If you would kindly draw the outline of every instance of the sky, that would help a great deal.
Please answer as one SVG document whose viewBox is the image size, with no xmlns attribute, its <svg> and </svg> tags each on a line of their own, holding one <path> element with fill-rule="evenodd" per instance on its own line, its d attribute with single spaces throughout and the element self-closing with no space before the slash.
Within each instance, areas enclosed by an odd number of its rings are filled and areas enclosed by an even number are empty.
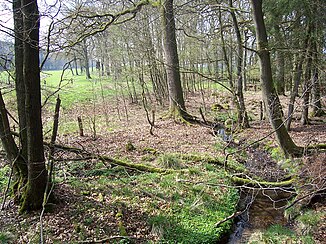
<svg viewBox="0 0 326 244">
<path fill-rule="evenodd" d="M 13 24 L 12 5 L 11 0 L 0 0 L 0 40 L 4 41 L 8 41 L 12 40 L 12 37 L 10 37 L 11 30 L 13 29 Z M 42 15 L 41 20 L 41 32 L 46 32 L 48 26 L 51 21 L 51 16 L 55 13 L 60 0 L 38 0 L 38 4 L 40 13 Z M 53 6 L 51 7 L 48 6 Z"/>
</svg>

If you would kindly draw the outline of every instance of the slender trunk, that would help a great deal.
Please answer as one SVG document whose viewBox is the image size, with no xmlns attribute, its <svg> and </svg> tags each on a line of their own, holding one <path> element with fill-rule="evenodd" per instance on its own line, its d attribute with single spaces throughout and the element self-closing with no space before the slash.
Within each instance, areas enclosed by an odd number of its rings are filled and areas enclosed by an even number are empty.
<svg viewBox="0 0 326 244">
<path fill-rule="evenodd" d="M 313 67 L 312 88 L 312 104 L 313 116 L 317 116 L 318 117 L 324 115 L 325 113 L 322 108 L 321 100 L 320 87 L 319 73 L 318 66 L 318 59 L 317 46 L 315 45 L 314 55 L 313 59 L 313 63 L 314 69 Z"/>
<path fill-rule="evenodd" d="M 286 126 L 287 130 L 290 130 L 291 128 L 291 124 L 293 116 L 294 111 L 294 107 L 295 99 L 298 95 L 298 90 L 301 79 L 302 73 L 302 69 L 304 57 L 303 53 L 302 55 L 297 54 L 294 63 L 293 82 L 293 87 L 291 93 L 290 99 L 288 107 L 288 113 Z M 297 62 L 296 59 L 299 59 Z"/>
<path fill-rule="evenodd" d="M 222 50 L 224 63 L 226 67 L 227 75 L 227 77 L 230 87 L 231 90 L 234 91 L 234 87 L 232 75 L 231 67 L 227 53 L 226 45 L 224 37 L 224 32 L 222 24 L 223 22 L 222 17 L 221 8 L 219 8 L 219 13 L 220 31 L 220 36 L 222 44 Z"/>
<path fill-rule="evenodd" d="M 284 55 L 281 49 L 284 42 L 281 34 L 280 29 L 278 24 L 275 24 L 274 27 L 275 32 L 275 36 L 277 39 L 278 46 L 278 50 L 276 52 L 276 65 L 275 82 L 277 93 L 280 95 L 285 95 L 285 64 Z"/>
<path fill-rule="evenodd" d="M 308 53 L 307 60 L 304 77 L 303 97 L 303 107 L 301 117 L 301 123 L 302 125 L 309 124 L 309 102 L 311 90 L 312 82 L 311 72 L 312 68 L 312 56 L 313 54 L 311 48 L 311 44 L 309 48 L 308 46 Z"/>
<path fill-rule="evenodd" d="M 238 110 L 238 121 L 242 128 L 249 128 L 249 122 L 248 117 L 246 111 L 243 93 L 243 74 L 242 70 L 243 58 L 243 51 L 241 34 L 239 28 L 235 13 L 233 9 L 233 6 L 232 1 L 234 0 L 229 0 L 229 4 L 231 9 L 231 16 L 233 21 L 233 25 L 236 33 L 237 41 L 237 49 L 238 53 L 237 58 L 237 83 L 236 96 L 239 109 Z"/>
<path fill-rule="evenodd" d="M 77 76 L 79 75 L 78 70 L 78 65 L 76 56 L 74 53 L 74 60 L 75 72 Z"/>
<path fill-rule="evenodd" d="M 27 180 L 27 165 L 20 153 L 18 148 L 13 138 L 10 130 L 10 126 L 4 101 L 0 90 L 0 136 L 3 147 L 6 153 L 7 158 L 10 164 L 13 168 L 16 178 L 16 182 L 14 183 L 14 187 L 15 198 L 19 200 L 20 198 L 20 188 L 23 187 Z"/>
<path fill-rule="evenodd" d="M 276 137 L 279 144 L 281 148 L 286 156 L 293 155 L 302 154 L 302 150 L 295 145 L 292 139 L 288 133 L 283 122 L 282 118 L 281 105 L 277 94 L 273 84 L 270 56 L 268 45 L 268 41 L 267 36 L 262 10 L 262 0 L 251 0 L 251 5 L 253 13 L 253 17 L 256 31 L 258 55 L 259 55 L 261 78 L 261 82 L 263 97 L 266 107 L 270 122 L 273 129 L 276 133 Z"/>
<path fill-rule="evenodd" d="M 83 40 L 83 44 L 84 60 L 84 64 L 86 77 L 87 79 L 91 79 L 90 71 L 89 62 L 89 58 L 87 46 L 86 40 Z"/>
</svg>

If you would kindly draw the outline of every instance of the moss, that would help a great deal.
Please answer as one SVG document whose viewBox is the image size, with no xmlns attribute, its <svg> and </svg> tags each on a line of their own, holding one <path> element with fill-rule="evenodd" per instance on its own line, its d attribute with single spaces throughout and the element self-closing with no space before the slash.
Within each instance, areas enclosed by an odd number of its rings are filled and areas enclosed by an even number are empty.
<svg viewBox="0 0 326 244">
<path fill-rule="evenodd" d="M 126 149 L 126 151 L 132 151 L 136 150 L 136 148 L 132 143 L 131 141 L 128 141 L 125 147 Z"/>
<path fill-rule="evenodd" d="M 289 180 L 285 181 L 276 182 L 258 181 L 255 180 L 242 178 L 234 176 L 231 176 L 230 178 L 235 184 L 244 185 L 261 186 L 267 186 L 275 187 L 288 186 L 292 185 L 294 183 L 294 179 L 293 178 Z"/>
<path fill-rule="evenodd" d="M 145 147 L 145 149 L 144 147 L 142 151 L 145 153 L 149 153 L 154 155 L 157 154 L 157 150 L 153 148 L 147 147 Z"/>
</svg>

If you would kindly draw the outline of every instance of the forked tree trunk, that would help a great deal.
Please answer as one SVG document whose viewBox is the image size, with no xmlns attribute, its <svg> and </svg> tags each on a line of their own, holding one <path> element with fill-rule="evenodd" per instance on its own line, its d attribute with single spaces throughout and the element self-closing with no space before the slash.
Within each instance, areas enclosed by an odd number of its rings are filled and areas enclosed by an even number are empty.
<svg viewBox="0 0 326 244">
<path fill-rule="evenodd" d="M 165 0 L 163 4 L 163 44 L 165 63 L 167 78 L 168 89 L 169 99 L 169 109 L 172 116 L 176 118 L 180 117 L 184 119 L 188 119 L 190 117 L 186 111 L 180 75 L 179 66 L 179 60 L 178 55 L 175 28 L 175 24 L 173 6 L 173 0 Z"/>
<path fill-rule="evenodd" d="M 268 43 L 267 36 L 262 10 L 262 0 L 251 0 L 251 4 L 256 32 L 257 42 L 257 46 L 260 63 L 261 82 L 262 92 L 263 97 L 266 107 L 269 119 L 272 127 L 275 131 L 277 140 L 279 145 L 283 151 L 286 156 L 302 155 L 302 149 L 296 146 L 286 129 L 282 119 L 281 105 L 273 83 L 272 72 L 271 68 L 270 53 L 268 47 Z"/>
</svg>

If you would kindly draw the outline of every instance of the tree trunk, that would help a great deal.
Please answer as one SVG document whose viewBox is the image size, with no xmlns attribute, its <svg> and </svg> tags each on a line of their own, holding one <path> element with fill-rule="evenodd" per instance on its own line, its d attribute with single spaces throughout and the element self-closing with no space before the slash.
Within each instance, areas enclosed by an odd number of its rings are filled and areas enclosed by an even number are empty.
<svg viewBox="0 0 326 244">
<path fill-rule="evenodd" d="M 313 59 L 313 63 L 314 69 L 313 67 L 312 82 L 312 111 L 313 109 L 312 115 L 318 117 L 324 115 L 325 113 L 322 108 L 321 99 L 320 88 L 319 71 L 318 69 L 319 65 L 317 49 L 317 45 L 315 45 L 315 49 L 313 50 L 314 54 Z"/>
<path fill-rule="evenodd" d="M 24 60 L 23 41 L 23 16 L 21 7 L 22 1 L 20 0 L 14 0 L 13 3 L 14 25 L 15 42 L 14 46 L 15 50 L 15 54 L 20 54 L 15 56 L 15 82 L 16 90 L 17 106 L 19 122 L 19 129 L 21 149 L 21 154 L 23 158 L 27 161 L 27 135 L 26 124 L 25 101 L 25 89 L 23 69 Z"/>
<path fill-rule="evenodd" d="M 293 82 L 293 87 L 291 92 L 290 101 L 288 107 L 288 113 L 286 126 L 287 130 L 290 130 L 294 111 L 294 107 L 295 99 L 298 95 L 298 90 L 301 79 L 302 73 L 302 67 L 304 58 L 304 54 L 300 55 L 301 54 L 297 54 L 295 59 L 294 62 Z"/>
<path fill-rule="evenodd" d="M 47 171 L 45 166 L 41 114 L 41 98 L 40 85 L 39 52 L 39 20 L 40 16 L 38 11 L 37 0 L 22 0 L 23 5 L 22 9 L 24 18 L 23 17 L 24 27 L 24 69 L 25 91 L 25 107 L 26 119 L 27 141 L 28 173 L 28 180 L 26 189 L 25 189 L 23 202 L 21 207 L 21 211 L 26 211 L 38 209 L 42 207 L 44 190 L 45 190 L 47 182 Z"/>
<path fill-rule="evenodd" d="M 311 49 L 311 43 L 308 47 L 308 51 L 307 60 L 304 77 L 303 97 L 303 105 L 301 117 L 301 124 L 304 125 L 309 124 L 309 102 L 311 90 L 312 79 L 311 75 L 312 65 L 312 57 L 313 53 Z"/>
<path fill-rule="evenodd" d="M 302 155 L 302 149 L 296 146 L 287 131 L 283 122 L 280 102 L 277 94 L 273 84 L 270 56 L 268 45 L 267 35 L 262 11 L 262 0 L 251 0 L 251 4 L 256 32 L 257 42 L 257 46 L 260 63 L 261 82 L 263 97 L 266 107 L 270 122 L 273 129 L 276 133 L 276 137 L 279 145 L 283 151 L 286 156 Z"/>
<path fill-rule="evenodd" d="M 24 159 L 21 155 L 17 146 L 11 134 L 9 122 L 5 105 L 1 92 L 0 93 L 0 135 L 2 144 L 4 149 L 6 153 L 7 158 L 14 171 L 15 179 L 16 180 L 13 186 L 14 193 L 15 195 L 15 199 L 19 201 L 21 196 L 21 188 L 26 184 L 27 178 L 27 165 Z"/>
<path fill-rule="evenodd" d="M 86 39 L 84 39 L 82 45 L 83 52 L 84 56 L 84 64 L 86 77 L 87 79 L 91 79 L 90 71 L 89 62 L 89 58 L 87 46 Z"/>
<path fill-rule="evenodd" d="M 163 4 L 163 44 L 165 63 L 167 78 L 169 98 L 169 109 L 172 116 L 176 118 L 180 117 L 184 119 L 188 119 L 189 115 L 186 111 L 181 82 L 179 67 L 179 60 L 178 55 L 175 28 L 175 24 L 173 8 L 173 0 L 165 0 Z"/>
<path fill-rule="evenodd" d="M 238 53 L 237 58 L 237 80 L 236 95 L 238 106 L 238 122 L 241 126 L 243 128 L 249 128 L 249 122 L 245 106 L 244 98 L 243 93 L 243 73 L 242 69 L 243 61 L 243 50 L 241 34 L 239 28 L 235 13 L 233 9 L 233 5 L 232 1 L 234 0 L 229 0 L 229 4 L 231 9 L 231 14 L 233 22 L 233 25 L 236 33 L 237 41 L 237 49 Z"/>
<path fill-rule="evenodd" d="M 276 65 L 275 82 L 277 93 L 280 95 L 285 95 L 285 76 L 284 78 L 285 72 L 285 66 L 284 55 L 281 49 L 284 43 L 283 39 L 281 35 L 280 29 L 278 24 L 277 23 L 274 27 L 275 33 L 275 38 L 280 41 L 277 41 L 278 45 L 278 49 L 276 52 Z"/>
<path fill-rule="evenodd" d="M 74 52 L 74 64 L 76 76 L 78 76 L 79 75 L 78 70 L 78 65 L 76 55 Z"/>
</svg>

